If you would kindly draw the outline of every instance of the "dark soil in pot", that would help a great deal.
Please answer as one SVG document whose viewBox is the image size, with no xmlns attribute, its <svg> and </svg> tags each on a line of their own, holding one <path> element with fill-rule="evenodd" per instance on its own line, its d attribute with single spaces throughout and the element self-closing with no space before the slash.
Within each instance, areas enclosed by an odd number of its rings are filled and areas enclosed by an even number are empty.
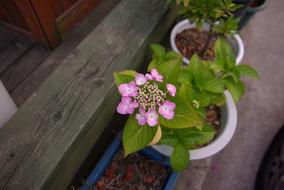
<svg viewBox="0 0 284 190">
<path fill-rule="evenodd" d="M 221 123 L 220 120 L 221 118 L 220 109 L 219 107 L 214 105 L 211 105 L 206 108 L 206 122 L 209 124 L 214 127 L 217 132 L 219 131 Z"/>
<path fill-rule="evenodd" d="M 204 50 L 205 48 L 208 36 L 208 32 L 206 31 L 199 31 L 195 28 L 190 28 L 192 29 L 187 29 L 176 35 L 176 37 L 175 42 L 178 49 L 183 56 L 190 60 L 190 59 L 194 53 L 196 53 L 204 60 L 213 60 L 215 55 L 214 54 L 214 45 L 216 41 L 218 36 L 217 34 L 213 34 L 209 41 L 207 50 Z"/>
<path fill-rule="evenodd" d="M 124 158 L 124 153 L 121 149 L 116 155 L 109 167 L 106 171 L 104 175 L 97 183 L 93 190 L 161 190 L 166 179 L 170 172 L 166 170 L 165 167 L 156 161 L 151 160 L 137 153 L 131 154 Z"/>
<path fill-rule="evenodd" d="M 221 128 L 221 114 L 220 107 L 219 107 L 215 105 L 211 105 L 206 108 L 206 123 L 210 124 L 215 130 L 216 132 L 215 136 L 210 142 L 206 144 L 200 145 L 200 147 L 203 147 L 209 144 L 215 140 L 219 133 Z"/>
</svg>

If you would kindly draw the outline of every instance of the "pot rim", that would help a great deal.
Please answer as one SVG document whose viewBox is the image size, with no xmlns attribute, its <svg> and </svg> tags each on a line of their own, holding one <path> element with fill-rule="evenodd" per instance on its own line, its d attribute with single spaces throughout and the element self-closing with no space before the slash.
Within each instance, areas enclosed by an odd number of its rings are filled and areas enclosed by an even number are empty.
<svg viewBox="0 0 284 190">
<path fill-rule="evenodd" d="M 170 36 L 170 40 L 171 48 L 176 52 L 180 54 L 181 54 L 177 47 L 175 43 L 175 38 L 177 34 L 177 33 L 181 32 L 179 30 L 180 28 L 186 26 L 184 25 L 188 25 L 187 29 L 188 28 L 192 28 L 195 27 L 195 24 L 190 22 L 188 19 L 184 19 L 175 25 L 171 32 Z M 238 54 L 236 59 L 236 63 L 238 66 L 242 60 L 244 56 L 244 44 L 241 38 L 238 34 L 235 34 L 232 36 L 236 42 L 238 49 Z M 183 61 L 185 64 L 189 64 L 190 62 L 188 59 L 183 56 Z M 203 26 L 208 28 L 208 24 L 206 23 L 204 23 Z"/>
<path fill-rule="evenodd" d="M 189 150 L 190 156 L 190 160 L 197 160 L 207 158 L 216 154 L 222 150 L 229 143 L 233 136 L 235 132 L 237 125 L 237 111 L 236 106 L 231 95 L 229 91 L 225 91 L 226 103 L 223 110 L 222 111 L 222 115 L 221 117 L 222 121 L 221 123 L 222 130 L 214 141 L 204 147 L 191 150 Z M 152 145 L 153 148 L 163 154 L 170 157 L 171 153 L 172 153 L 173 149 L 171 146 L 165 145 Z M 222 123 L 223 123 L 225 124 L 223 126 Z"/>
<path fill-rule="evenodd" d="M 264 10 L 267 6 L 268 4 L 268 0 L 263 0 L 262 4 L 259 5 L 255 7 L 249 6 L 248 6 L 246 11 L 249 13 L 253 13 Z"/>
</svg>

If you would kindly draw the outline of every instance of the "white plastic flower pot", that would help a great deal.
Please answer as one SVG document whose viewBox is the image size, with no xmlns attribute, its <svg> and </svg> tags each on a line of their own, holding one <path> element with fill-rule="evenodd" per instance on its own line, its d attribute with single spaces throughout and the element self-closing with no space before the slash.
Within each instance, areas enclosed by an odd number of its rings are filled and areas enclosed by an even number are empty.
<svg viewBox="0 0 284 190">
<path fill-rule="evenodd" d="M 186 19 L 175 25 L 175 26 L 172 30 L 170 37 L 171 48 L 176 52 L 180 54 L 181 54 L 176 45 L 175 41 L 176 35 L 187 29 L 194 28 L 195 28 L 195 23 L 191 23 L 188 19 Z M 235 48 L 237 52 L 237 56 L 236 63 L 239 64 L 242 60 L 244 56 L 244 46 L 243 42 L 241 38 L 238 34 L 236 34 L 232 36 L 232 40 L 229 39 L 229 41 L 231 41 L 236 44 L 236 46 Z M 203 25 L 203 30 L 209 31 L 209 24 L 205 23 Z M 185 64 L 189 64 L 191 62 L 186 58 L 184 56 L 183 60 Z"/>
<path fill-rule="evenodd" d="M 0 128 L 8 121 L 17 110 L 17 108 L 14 102 L 8 93 L 6 89 L 0 80 Z"/>
<path fill-rule="evenodd" d="M 214 155 L 221 151 L 230 141 L 232 138 L 235 132 L 237 125 L 237 112 L 235 104 L 231 95 L 228 91 L 225 92 L 226 100 L 226 104 L 221 109 L 221 127 L 214 141 L 204 147 L 191 150 L 189 150 L 190 156 L 190 160 L 195 160 L 204 159 Z M 171 146 L 165 145 L 152 145 L 153 148 L 159 152 L 167 156 L 171 156 L 173 149 Z"/>
</svg>

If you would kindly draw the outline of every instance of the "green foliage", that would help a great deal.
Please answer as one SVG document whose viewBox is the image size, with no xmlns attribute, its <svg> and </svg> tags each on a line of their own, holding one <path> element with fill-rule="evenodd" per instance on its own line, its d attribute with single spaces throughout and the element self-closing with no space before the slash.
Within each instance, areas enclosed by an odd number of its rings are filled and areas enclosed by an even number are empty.
<svg viewBox="0 0 284 190">
<path fill-rule="evenodd" d="M 242 81 L 241 80 L 241 76 L 247 76 L 252 78 L 259 79 L 259 77 L 257 71 L 250 66 L 248 65 L 236 65 L 236 58 L 232 48 L 228 42 L 224 39 L 219 38 L 221 39 L 218 39 L 215 45 L 215 62 L 211 63 L 210 67 L 214 72 L 217 77 L 223 80 L 224 80 L 226 89 L 228 89 L 232 95 L 235 102 L 238 102 L 242 96 L 245 92 L 245 87 Z"/>
<path fill-rule="evenodd" d="M 172 84 L 177 84 L 178 77 L 181 70 L 182 62 L 182 57 L 177 53 L 172 51 L 168 52 L 166 52 L 164 47 L 158 44 L 152 44 L 151 47 L 153 53 L 152 60 L 148 66 L 148 71 L 150 71 L 154 68 L 156 68 L 159 72 L 159 73 L 163 75 L 165 81 Z"/>
<path fill-rule="evenodd" d="M 176 144 L 174 147 L 174 149 L 170 159 L 170 163 L 173 169 L 178 172 L 183 170 L 188 166 L 189 160 L 189 153 L 187 147 L 182 144 Z"/>
<path fill-rule="evenodd" d="M 125 83 L 129 83 L 129 82 L 134 80 L 135 79 L 136 71 L 130 70 L 124 70 L 126 71 L 118 72 L 114 73 L 115 83 L 116 81 L 116 83 L 118 87 L 119 85 Z"/>
<path fill-rule="evenodd" d="M 215 136 L 216 132 L 214 128 L 205 122 L 206 116 L 205 110 L 208 105 L 215 105 L 222 106 L 225 102 L 224 90 L 229 90 L 235 102 L 239 101 L 242 96 L 245 92 L 245 85 L 241 80 L 241 76 L 247 76 L 258 80 L 259 76 L 255 69 L 248 65 L 236 65 L 236 58 L 232 48 L 226 40 L 222 39 L 217 39 L 215 46 L 215 61 L 206 61 L 202 60 L 196 55 L 192 56 L 191 60 L 189 65 L 182 66 L 182 59 L 177 53 L 171 52 L 167 52 L 161 45 L 155 44 L 151 46 L 153 53 L 153 58 L 148 67 L 148 72 L 154 68 L 157 69 L 160 74 L 164 76 L 164 81 L 175 85 L 177 92 L 175 97 L 167 97 L 167 99 L 176 104 L 175 115 L 172 120 L 167 120 L 162 117 L 158 118 L 162 133 L 159 144 L 165 144 L 174 147 L 170 162 L 174 170 L 179 171 L 185 169 L 189 162 L 189 150 L 211 142 Z M 147 125 L 142 127 L 136 121 L 134 112 L 129 118 L 125 126 L 123 133 L 123 146 L 126 154 L 132 153 L 144 148 L 150 144 L 156 135 L 158 130 L 158 126 L 152 127 Z M 136 72 L 128 70 L 114 74 L 117 85 L 134 80 Z"/>
<path fill-rule="evenodd" d="M 214 137 L 216 133 L 215 129 L 211 126 L 207 124 L 205 124 L 201 129 L 195 128 L 197 127 L 182 129 L 171 129 L 163 127 L 162 129 L 163 133 L 162 138 L 159 143 L 162 144 L 171 145 L 169 146 L 174 146 L 178 144 L 182 144 L 188 148 L 186 149 L 193 149 L 199 146 L 207 143 L 211 141 Z"/>
<path fill-rule="evenodd" d="M 163 133 L 162 138 L 159 143 L 169 145 L 175 148 L 171 156 L 171 158 L 170 162 L 174 170 L 179 171 L 180 171 L 186 168 L 189 162 L 189 149 L 193 149 L 199 146 L 207 143 L 211 141 L 214 137 L 216 133 L 216 132 L 213 127 L 210 126 L 206 124 L 202 129 L 195 128 L 177 129 L 162 128 Z"/>
<path fill-rule="evenodd" d="M 128 119 L 127 123 L 125 125 L 123 133 L 123 145 L 125 152 L 126 155 L 133 153 L 142 149 L 150 144 L 156 133 L 158 128 L 157 126 L 153 127 L 147 126 L 142 127 L 138 124 L 136 118 L 135 120 L 134 115 L 131 115 Z"/>
<path fill-rule="evenodd" d="M 161 125 L 165 126 L 169 128 L 176 128 L 176 129 L 193 127 L 198 126 L 203 124 L 203 122 L 198 114 L 198 113 L 194 108 L 191 102 L 185 101 L 185 99 L 179 96 L 176 96 L 178 97 L 172 100 L 176 105 L 175 114 L 175 115 L 173 119 L 171 120 L 167 120 L 162 117 L 160 117 L 160 119 Z"/>
<path fill-rule="evenodd" d="M 230 35 L 236 33 L 238 28 L 238 24 L 239 20 L 234 18 L 232 12 L 236 10 L 242 6 L 238 5 L 232 2 L 232 0 L 192 0 L 186 1 L 176 0 L 178 1 L 172 0 L 167 0 L 168 3 L 175 5 L 179 7 L 179 12 L 183 17 L 188 18 L 192 22 L 196 23 L 197 28 L 201 29 L 202 23 L 208 23 L 214 32 L 224 34 L 228 34 Z"/>
</svg>

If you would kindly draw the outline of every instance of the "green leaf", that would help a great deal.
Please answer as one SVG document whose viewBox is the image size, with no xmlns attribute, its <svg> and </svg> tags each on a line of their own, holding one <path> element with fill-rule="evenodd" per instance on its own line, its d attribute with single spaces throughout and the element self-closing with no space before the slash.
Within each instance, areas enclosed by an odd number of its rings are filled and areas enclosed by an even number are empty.
<svg viewBox="0 0 284 190">
<path fill-rule="evenodd" d="M 232 96 L 234 101 L 237 102 L 239 101 L 242 96 L 245 92 L 245 88 L 244 84 L 240 81 L 233 81 L 235 80 L 231 77 L 225 79 L 225 84 L 227 88 L 230 92 Z"/>
<path fill-rule="evenodd" d="M 187 128 L 192 127 L 203 124 L 202 121 L 197 112 L 192 105 L 192 104 L 184 100 L 183 98 L 179 97 L 181 95 L 177 95 L 177 96 L 173 101 L 176 105 L 176 107 L 174 111 L 175 113 L 174 117 L 172 120 L 168 120 L 164 118 L 161 115 L 160 120 L 161 124 L 166 127 L 171 128 Z"/>
<path fill-rule="evenodd" d="M 182 61 L 182 56 L 179 54 L 173 51 L 170 51 L 166 53 L 164 57 L 165 60 L 169 60 L 178 59 L 178 60 Z"/>
<path fill-rule="evenodd" d="M 207 124 L 205 124 L 201 129 L 195 128 L 196 127 L 190 128 L 177 130 L 177 131 L 179 135 L 179 141 L 188 146 L 192 146 L 203 145 L 208 143 L 214 139 L 216 133 L 215 129 L 211 126 Z"/>
<path fill-rule="evenodd" d="M 155 68 L 157 68 L 161 61 L 160 61 L 157 59 L 153 59 L 148 66 L 148 70 L 147 68 L 148 72 Z"/>
<path fill-rule="evenodd" d="M 260 79 L 260 78 L 257 72 L 254 68 L 249 65 L 243 64 L 236 66 L 236 68 L 235 69 L 239 71 L 241 75 L 247 76 L 252 78 L 259 79 Z"/>
<path fill-rule="evenodd" d="M 119 85 L 124 83 L 128 83 L 134 80 L 135 78 L 136 72 L 132 70 L 124 70 L 126 71 L 118 72 L 114 73 L 115 83 L 116 81 L 117 86 L 119 86 Z"/>
<path fill-rule="evenodd" d="M 222 68 L 223 71 L 230 71 L 232 67 L 236 64 L 236 57 L 234 52 L 231 46 L 225 39 L 220 38 L 216 41 L 214 51 L 215 49 L 215 61 L 218 66 L 219 64 L 219 68 Z"/>
<path fill-rule="evenodd" d="M 123 139 L 123 145 L 125 152 L 126 155 L 135 152 L 144 148 L 151 143 L 156 133 L 158 128 L 157 126 L 153 127 L 147 126 L 149 125 L 141 126 L 139 125 L 137 121 L 134 117 L 134 115 L 131 115 L 128 119 L 127 123 L 125 125 L 123 132 L 123 136 L 122 141 Z"/>
<path fill-rule="evenodd" d="M 203 66 L 202 61 L 198 56 L 199 55 L 195 54 L 191 57 L 190 63 L 186 68 L 187 71 L 188 69 L 189 74 L 195 76 L 193 77 L 197 79 L 195 80 L 199 80 L 202 76 L 202 73 L 204 70 Z"/>
<path fill-rule="evenodd" d="M 179 79 L 178 77 L 178 82 L 185 85 L 191 86 L 191 83 L 193 79 L 193 75 L 187 70 L 189 69 L 186 69 L 182 68 L 180 72 Z"/>
<path fill-rule="evenodd" d="M 175 84 L 178 80 L 181 68 L 181 65 L 182 63 L 180 59 L 174 59 L 172 60 L 164 61 L 159 64 L 156 69 L 158 70 L 159 74 L 160 74 L 164 77 L 164 81 L 168 81 L 166 82 L 169 83 Z"/>
<path fill-rule="evenodd" d="M 203 90 L 206 90 L 210 92 L 216 93 L 220 93 L 224 92 L 225 89 L 224 82 L 223 80 L 214 78 L 209 78 L 211 79 L 205 79 L 201 81 L 198 83 L 200 88 Z"/>
<path fill-rule="evenodd" d="M 175 131 L 176 131 L 176 130 L 165 127 L 161 125 L 162 135 L 161 140 L 160 138 L 159 144 L 164 144 L 172 146 L 178 143 L 179 141 L 178 137 Z"/>
<path fill-rule="evenodd" d="M 189 152 L 186 146 L 185 146 L 181 144 L 176 144 L 178 145 L 174 146 L 174 149 L 170 159 L 171 167 L 172 165 L 173 170 L 177 171 L 181 171 L 185 169 L 188 166 L 189 162 Z"/>
<path fill-rule="evenodd" d="M 210 99 L 210 104 L 219 106 L 223 106 L 225 104 L 226 100 L 224 93 L 207 93 L 207 94 Z"/>
<path fill-rule="evenodd" d="M 150 45 L 150 46 L 153 53 L 153 57 L 156 58 L 162 58 L 166 53 L 165 48 L 162 46 L 158 44 L 154 44 Z"/>
</svg>

